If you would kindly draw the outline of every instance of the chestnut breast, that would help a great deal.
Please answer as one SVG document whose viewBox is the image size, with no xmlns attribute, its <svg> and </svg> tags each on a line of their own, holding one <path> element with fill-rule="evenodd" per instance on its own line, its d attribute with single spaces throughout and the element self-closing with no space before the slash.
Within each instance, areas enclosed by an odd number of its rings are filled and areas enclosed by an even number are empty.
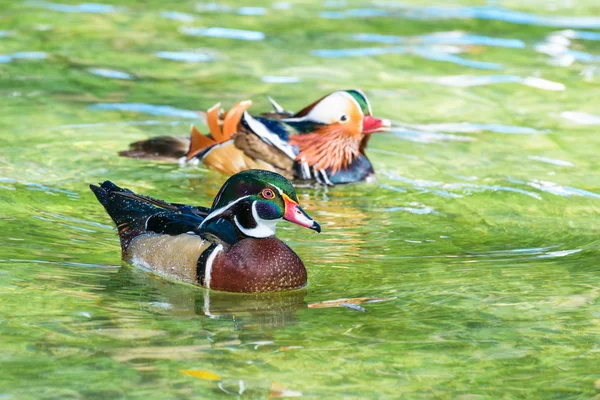
<svg viewBox="0 0 600 400">
<path fill-rule="evenodd" d="M 216 254 L 211 266 L 209 286 L 211 289 L 238 292 L 258 292 L 288 290 L 302 287 L 306 285 L 307 277 L 305 266 L 298 256 L 284 243 L 275 237 L 261 239 L 247 238 Z"/>
</svg>

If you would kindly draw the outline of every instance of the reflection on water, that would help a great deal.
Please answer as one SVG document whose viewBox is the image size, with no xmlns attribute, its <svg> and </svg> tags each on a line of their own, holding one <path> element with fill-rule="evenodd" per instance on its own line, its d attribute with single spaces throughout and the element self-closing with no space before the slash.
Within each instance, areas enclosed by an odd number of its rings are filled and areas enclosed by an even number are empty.
<svg viewBox="0 0 600 400">
<path fill-rule="evenodd" d="M 304 299 L 307 290 L 300 290 L 278 293 L 252 294 L 235 294 L 213 291 L 169 281 L 134 269 L 132 266 L 122 267 L 118 274 L 113 275 L 112 290 L 118 290 L 140 285 L 152 289 L 152 294 L 147 300 L 140 303 L 141 307 L 155 313 L 179 317 L 189 317 L 194 316 L 205 317 L 232 322 L 235 329 L 252 329 L 252 327 L 282 327 L 295 323 L 297 310 L 307 307 Z"/>
</svg>

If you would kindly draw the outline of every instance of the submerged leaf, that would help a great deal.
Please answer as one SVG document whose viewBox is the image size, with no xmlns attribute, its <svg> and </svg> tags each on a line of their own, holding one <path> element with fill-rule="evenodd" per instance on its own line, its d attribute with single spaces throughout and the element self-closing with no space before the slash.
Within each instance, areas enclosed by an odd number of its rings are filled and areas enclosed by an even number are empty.
<svg viewBox="0 0 600 400">
<path fill-rule="evenodd" d="M 217 375 L 213 373 L 208 371 L 198 370 L 180 370 L 179 372 L 199 379 L 208 380 L 220 380 L 221 378 Z"/>
</svg>

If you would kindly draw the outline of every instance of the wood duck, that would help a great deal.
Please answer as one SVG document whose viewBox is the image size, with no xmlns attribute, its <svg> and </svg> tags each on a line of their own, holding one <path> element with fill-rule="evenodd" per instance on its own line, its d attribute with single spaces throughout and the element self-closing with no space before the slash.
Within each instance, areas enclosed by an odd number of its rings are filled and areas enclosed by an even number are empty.
<svg viewBox="0 0 600 400">
<path fill-rule="evenodd" d="M 389 121 L 373 117 L 370 103 L 362 91 L 355 89 L 338 91 L 325 96 L 294 114 L 286 111 L 271 98 L 274 112 L 253 116 L 246 111 L 252 104 L 250 100 L 238 103 L 224 115 L 218 103 L 204 114 L 211 134 L 203 135 L 192 125 L 190 138 L 160 137 L 133 143 L 128 151 L 119 152 L 123 156 L 167 160 L 201 161 L 208 167 L 226 174 L 232 174 L 248 169 L 258 168 L 279 173 L 289 179 L 304 180 L 314 180 L 326 185 L 331 185 L 371 180 L 375 178 L 375 172 L 365 152 L 371 133 L 389 130 Z"/>
<path fill-rule="evenodd" d="M 298 256 L 284 243 L 275 236 L 276 224 L 283 219 L 320 232 L 320 225 L 306 214 L 300 206 L 293 186 L 285 177 L 273 172 L 261 170 L 247 170 L 231 176 L 221 188 L 210 208 L 171 203 L 136 194 L 107 181 L 98 186 L 89 186 L 117 226 L 124 260 L 159 274 L 216 290 L 235 292 L 262 292 L 288 290 L 304 287 L 308 279 L 305 266 Z"/>
</svg>

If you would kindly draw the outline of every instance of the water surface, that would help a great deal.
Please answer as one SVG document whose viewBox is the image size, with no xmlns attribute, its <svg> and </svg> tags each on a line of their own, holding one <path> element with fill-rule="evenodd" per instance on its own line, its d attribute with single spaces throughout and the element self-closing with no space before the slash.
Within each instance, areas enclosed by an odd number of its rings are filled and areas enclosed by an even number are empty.
<svg viewBox="0 0 600 400">
<path fill-rule="evenodd" d="M 59 2 L 4 2 L 0 15 L 0 213 L 2 220 L 0 259 L 0 399 L 142 398 L 146 399 L 304 397 L 308 398 L 543 399 L 588 399 L 598 395 L 600 384 L 600 269 L 598 265 L 600 196 L 598 72 L 600 11 L 594 2 L 533 1 L 453 2 L 332 1 L 274 2 L 162 2 L 110 1 L 91 3 L 63 0 Z M 373 136 L 367 152 L 378 173 L 378 182 L 341 187 L 298 189 L 301 204 L 323 225 L 322 234 L 283 224 L 278 232 L 305 261 L 310 277 L 306 290 L 260 297 L 223 294 L 163 280 L 122 263 L 115 229 L 87 186 L 107 179 L 158 198 L 207 206 L 226 178 L 208 169 L 118 158 L 116 153 L 133 141 L 160 135 L 187 135 L 191 122 L 206 130 L 197 112 L 220 102 L 226 107 L 251 98 L 254 111 L 270 110 L 269 95 L 287 109 L 297 110 L 330 91 L 355 87 L 365 89 L 376 115 L 394 120 L 394 130 Z"/>
</svg>

